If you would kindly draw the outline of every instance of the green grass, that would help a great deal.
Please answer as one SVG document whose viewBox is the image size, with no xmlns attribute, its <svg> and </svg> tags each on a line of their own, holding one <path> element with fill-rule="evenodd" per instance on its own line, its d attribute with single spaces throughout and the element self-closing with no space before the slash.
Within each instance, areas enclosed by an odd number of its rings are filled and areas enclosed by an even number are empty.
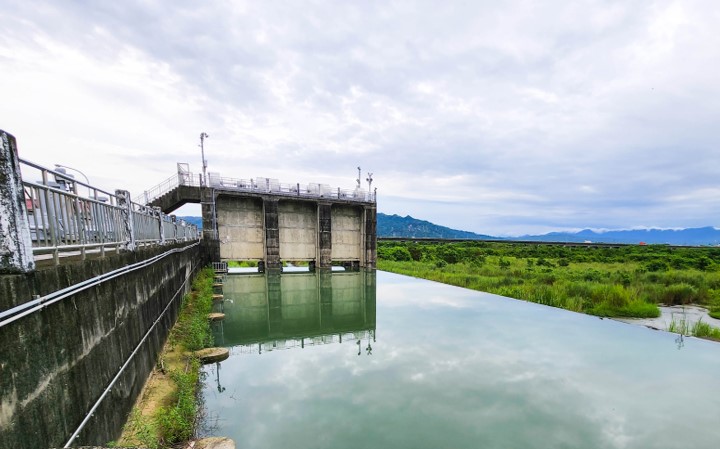
<svg viewBox="0 0 720 449">
<path fill-rule="evenodd" d="M 191 292 L 184 297 L 178 319 L 169 336 L 159 363 L 167 370 L 170 384 L 162 390 L 167 392 L 155 399 L 161 406 L 147 411 L 134 408 L 126 424 L 120 444 L 144 447 L 152 449 L 174 447 L 192 437 L 198 412 L 196 398 L 199 381 L 200 361 L 192 355 L 192 351 L 212 346 L 213 342 L 211 330 L 207 316 L 212 307 L 214 273 L 211 268 L 205 268 L 198 275 L 193 283 Z"/>
<path fill-rule="evenodd" d="M 185 369 L 176 369 L 171 371 L 170 376 L 177 388 L 174 402 L 169 406 L 160 408 L 155 416 L 162 447 L 171 447 L 180 442 L 190 439 L 194 430 L 197 413 L 197 405 L 196 398 L 199 376 L 200 364 L 197 358 L 191 356 L 187 359 Z M 184 300 L 178 321 L 170 333 L 169 342 L 171 346 L 178 345 L 184 351 L 193 351 L 212 346 L 213 339 L 207 315 L 211 313 L 214 277 L 213 269 L 205 268 L 199 274 L 193 283 L 192 290 Z"/>
<path fill-rule="evenodd" d="M 195 425 L 195 420 L 198 413 L 196 397 L 199 378 L 200 362 L 194 358 L 189 361 L 188 370 L 175 370 L 171 371 L 171 377 L 177 386 L 176 399 L 175 403 L 168 407 L 161 407 L 155 416 L 159 432 L 162 437 L 162 445 L 169 447 L 192 438 Z"/>
<path fill-rule="evenodd" d="M 660 313 L 657 304 L 698 304 L 711 306 L 712 316 L 720 316 L 720 248 L 672 248 L 656 245 L 608 248 L 567 247 L 559 245 L 512 244 L 481 242 L 447 243 L 417 243 L 379 242 L 378 247 L 378 265 L 379 269 L 497 294 L 590 314 L 613 317 L 657 317 Z"/>
<path fill-rule="evenodd" d="M 720 329 L 712 326 L 700 320 L 692 325 L 683 318 L 676 320 L 673 318 L 668 326 L 667 331 L 684 335 L 691 335 L 696 337 L 716 340 L 720 340 Z"/>
<path fill-rule="evenodd" d="M 716 340 L 720 340 L 720 329 L 712 326 L 700 320 L 693 325 L 692 330 L 692 335 L 703 338 L 707 338 Z"/>
</svg>

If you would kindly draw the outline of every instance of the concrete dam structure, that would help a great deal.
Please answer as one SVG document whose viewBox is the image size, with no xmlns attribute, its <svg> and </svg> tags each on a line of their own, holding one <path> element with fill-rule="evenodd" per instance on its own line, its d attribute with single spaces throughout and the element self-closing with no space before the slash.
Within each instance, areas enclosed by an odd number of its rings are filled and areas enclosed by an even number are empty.
<svg viewBox="0 0 720 449">
<path fill-rule="evenodd" d="M 328 268 L 333 265 L 374 268 L 376 264 L 376 228 L 377 218 L 376 195 L 357 188 L 351 191 L 335 189 L 319 184 L 282 184 L 271 178 L 242 179 L 222 177 L 210 172 L 207 183 L 199 182 L 203 179 L 188 172 L 186 164 L 178 164 L 178 173 L 159 186 L 145 193 L 143 200 L 150 206 L 159 208 L 167 214 L 188 203 L 201 203 L 203 219 L 203 239 L 214 242 L 216 260 L 260 261 L 268 269 L 279 269 L 284 261 L 303 261 L 319 268 Z"/>
<path fill-rule="evenodd" d="M 106 191 L 80 181 L 64 171 L 48 168 L 19 158 L 15 136 L 0 130 L 0 349 L 0 449 L 23 447 L 67 447 L 104 444 L 117 437 L 177 318 L 184 297 L 201 266 L 222 260 L 259 260 L 269 268 L 280 268 L 283 260 L 307 261 L 323 269 L 335 264 L 375 267 L 376 197 L 359 189 L 351 191 L 332 190 L 322 185 L 282 185 L 271 179 L 239 180 L 209 176 L 206 180 L 182 171 L 141 198 L 133 200 L 127 190 Z M 346 288 L 320 269 L 317 294 L 296 308 L 291 298 L 275 295 L 282 284 L 305 279 L 274 277 L 269 285 L 273 317 L 271 338 L 287 338 L 284 332 L 296 325 L 302 327 L 301 338 L 317 331 L 312 320 L 305 322 L 296 317 L 310 310 L 320 310 L 321 333 L 374 328 L 374 313 L 363 302 L 328 298 L 331 291 L 343 292 Z M 168 213 L 188 202 L 202 203 L 204 232 Z M 280 324 L 275 317 L 289 313 L 291 320 Z M 259 306 L 244 296 L 250 308 Z M 370 287 L 374 286 L 373 278 L 364 278 Z"/>
</svg>

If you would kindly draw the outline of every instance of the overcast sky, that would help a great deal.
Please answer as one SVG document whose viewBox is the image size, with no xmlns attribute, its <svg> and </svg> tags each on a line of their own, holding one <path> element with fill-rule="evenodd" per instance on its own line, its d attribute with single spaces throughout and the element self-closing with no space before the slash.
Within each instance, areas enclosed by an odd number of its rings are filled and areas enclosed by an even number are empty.
<svg viewBox="0 0 720 449">
<path fill-rule="evenodd" d="M 58 163 L 81 169 L 95 184 L 110 190 L 123 187 L 136 195 L 171 176 L 181 161 L 200 171 L 199 134 L 207 131 L 206 152 L 210 170 L 235 178 L 273 177 L 288 183 L 320 182 L 352 189 L 359 167 L 374 174 L 379 212 L 412 216 L 455 228 L 496 235 L 513 235 L 582 228 L 691 227 L 720 224 L 720 5 L 715 1 L 473 1 L 463 2 L 325 1 L 68 1 L 0 0 L 0 128 L 16 136 L 21 157 L 48 166 Z"/>
</svg>

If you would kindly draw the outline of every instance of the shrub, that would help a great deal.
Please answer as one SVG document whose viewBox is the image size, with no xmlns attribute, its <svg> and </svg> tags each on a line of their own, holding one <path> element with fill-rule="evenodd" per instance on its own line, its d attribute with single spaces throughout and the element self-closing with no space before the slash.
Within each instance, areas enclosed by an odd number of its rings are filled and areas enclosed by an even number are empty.
<svg viewBox="0 0 720 449">
<path fill-rule="evenodd" d="M 387 257 L 389 260 L 400 261 L 409 261 L 414 260 L 410 252 L 406 247 L 400 246 L 396 246 L 391 248 L 387 252 Z"/>
<path fill-rule="evenodd" d="M 667 287 L 664 291 L 662 299 L 663 303 L 671 305 L 679 305 L 688 304 L 694 302 L 698 293 L 697 289 L 691 285 L 686 283 L 681 283 L 677 284 L 673 284 Z"/>
<path fill-rule="evenodd" d="M 659 260 L 653 260 L 645 265 L 646 270 L 650 272 L 665 271 L 669 270 L 668 269 L 668 265 L 666 262 Z"/>
<path fill-rule="evenodd" d="M 599 281 L 601 280 L 603 276 L 601 272 L 597 270 L 593 269 L 587 269 L 589 270 L 585 270 L 582 274 L 582 279 L 586 281 Z"/>
</svg>

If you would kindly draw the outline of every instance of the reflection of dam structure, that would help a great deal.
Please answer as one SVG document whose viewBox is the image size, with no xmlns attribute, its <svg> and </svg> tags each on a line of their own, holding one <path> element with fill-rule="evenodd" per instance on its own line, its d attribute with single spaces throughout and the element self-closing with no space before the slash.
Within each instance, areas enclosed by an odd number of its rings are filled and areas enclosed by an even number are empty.
<svg viewBox="0 0 720 449">
<path fill-rule="evenodd" d="M 358 272 L 321 272 L 282 274 L 269 273 L 261 275 L 229 275 L 225 280 L 223 291 L 225 300 L 222 309 L 226 316 L 222 323 L 215 325 L 214 331 L 216 344 L 228 347 L 241 346 L 243 352 L 262 351 L 346 341 L 374 340 L 376 321 L 376 275 L 374 271 L 362 270 Z"/>
</svg>

